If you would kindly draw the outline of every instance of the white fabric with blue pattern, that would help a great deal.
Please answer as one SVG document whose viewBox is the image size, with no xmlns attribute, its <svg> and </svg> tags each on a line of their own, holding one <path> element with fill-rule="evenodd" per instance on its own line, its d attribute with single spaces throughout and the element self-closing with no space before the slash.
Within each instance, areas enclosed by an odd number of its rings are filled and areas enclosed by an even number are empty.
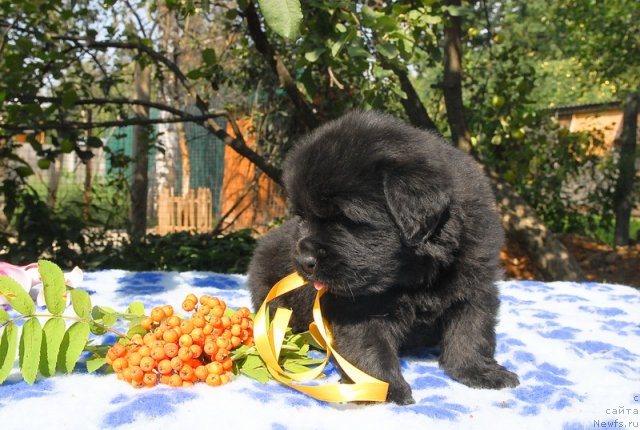
<svg viewBox="0 0 640 430">
<path fill-rule="evenodd" d="M 437 365 L 436 350 L 420 350 L 402 360 L 403 374 L 412 387 L 417 404 L 401 407 L 393 404 L 363 405 L 322 403 L 274 382 L 263 385 L 245 377 L 238 377 L 225 386 L 212 388 L 202 383 L 187 389 L 174 389 L 162 386 L 151 389 L 133 389 L 112 375 L 87 374 L 81 362 L 73 374 L 38 380 L 31 386 L 22 381 L 16 370 L 0 388 L 0 429 L 150 429 L 239 427 L 249 429 L 450 429 L 472 428 L 557 429 L 640 428 L 640 292 L 627 286 L 586 283 L 512 281 L 499 283 L 502 302 L 497 342 L 496 359 L 521 377 L 521 386 L 500 391 L 471 389 L 449 378 Z M 124 310 L 130 301 L 141 300 L 148 307 L 169 303 L 178 307 L 187 293 L 207 294 L 223 298 L 231 308 L 250 305 L 244 277 L 200 272 L 179 273 L 103 271 L 86 274 L 82 287 L 91 293 L 93 303 Z M 328 380 L 337 379 L 335 369 L 328 366 Z"/>
</svg>

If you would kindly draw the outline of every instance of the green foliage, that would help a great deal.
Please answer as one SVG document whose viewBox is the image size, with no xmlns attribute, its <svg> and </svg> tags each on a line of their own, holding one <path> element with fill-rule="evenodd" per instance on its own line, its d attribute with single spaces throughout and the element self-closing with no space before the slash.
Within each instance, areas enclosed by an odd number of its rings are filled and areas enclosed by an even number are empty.
<svg viewBox="0 0 640 430">
<path fill-rule="evenodd" d="M 318 349 L 322 349 L 315 341 L 309 332 L 294 334 L 289 329 L 285 335 L 282 345 L 282 349 L 278 359 L 280 366 L 286 370 L 293 373 L 299 373 L 308 371 L 313 367 L 322 363 L 325 359 L 317 359 L 313 358 L 309 355 L 310 347 Z M 264 384 L 272 377 L 255 347 L 242 346 L 232 351 L 231 356 L 233 363 L 233 370 L 234 374 L 242 374 L 258 381 Z"/>
<path fill-rule="evenodd" d="M 295 39 L 299 32 L 300 23 L 302 20 L 302 12 L 299 0 L 258 0 L 258 4 L 268 26 L 275 32 L 286 39 Z"/>
<path fill-rule="evenodd" d="M 164 236 L 149 235 L 141 243 L 127 243 L 121 248 L 105 249 L 95 256 L 95 261 L 88 260 L 89 265 L 96 264 L 103 268 L 119 268 L 127 270 L 167 270 L 171 271 L 202 270 L 224 273 L 245 273 L 256 243 L 249 230 L 244 230 L 221 236 L 213 236 L 204 234 L 196 235 L 185 233 L 177 233 Z"/>
<path fill-rule="evenodd" d="M 130 332 L 136 329 L 144 315 L 144 306 L 134 302 L 124 314 L 107 307 L 91 306 L 91 301 L 87 292 L 71 289 L 71 297 L 75 316 L 62 314 L 67 305 L 65 300 L 62 311 L 58 312 L 58 301 L 49 299 L 46 304 L 50 313 L 35 313 L 35 305 L 26 292 L 11 278 L 0 275 L 0 292 L 18 315 L 12 318 L 4 309 L 0 314 L 0 329 L 3 333 L 0 337 L 0 385 L 4 382 L 11 372 L 17 351 L 19 358 L 19 366 L 24 379 L 28 384 L 33 384 L 39 372 L 44 377 L 53 376 L 56 370 L 66 373 L 72 372 L 85 348 L 94 352 L 104 349 L 96 346 L 88 347 L 90 333 L 94 332 L 100 335 L 110 331 L 123 338 L 128 336 L 110 328 L 121 320 L 130 321 Z M 45 298 L 54 294 L 64 298 L 67 287 L 63 285 L 62 295 L 58 283 L 61 270 L 56 264 L 40 259 L 39 265 Z M 95 371 L 105 363 L 99 353 L 87 367 Z M 26 320 L 20 330 L 15 322 L 22 319 Z M 70 327 L 66 328 L 65 320 L 75 321 Z M 43 328 L 38 318 L 47 318 Z"/>
</svg>

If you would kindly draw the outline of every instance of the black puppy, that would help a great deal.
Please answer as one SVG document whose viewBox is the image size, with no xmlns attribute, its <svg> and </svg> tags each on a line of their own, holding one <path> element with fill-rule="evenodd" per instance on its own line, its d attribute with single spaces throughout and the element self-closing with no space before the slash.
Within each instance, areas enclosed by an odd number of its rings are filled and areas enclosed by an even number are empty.
<svg viewBox="0 0 640 430">
<path fill-rule="evenodd" d="M 273 285 L 286 274 L 297 271 L 318 289 L 328 289 L 320 304 L 332 330 L 335 349 L 361 370 L 389 383 L 388 401 L 404 404 L 413 403 L 410 387 L 401 374 L 399 356 L 400 349 L 418 346 L 441 344 L 440 366 L 453 378 L 471 387 L 499 389 L 519 385 L 518 377 L 494 360 L 496 315 L 499 307 L 498 290 L 494 283 L 499 275 L 499 251 L 503 242 L 503 233 L 488 181 L 469 156 L 461 152 L 437 135 L 410 127 L 385 114 L 352 112 L 315 130 L 294 149 L 285 162 L 284 179 L 294 217 L 262 239 L 251 262 L 248 281 L 254 307 L 258 308 Z M 310 286 L 276 300 L 276 305 L 293 309 L 292 328 L 296 331 L 307 331 L 316 290 Z"/>
</svg>

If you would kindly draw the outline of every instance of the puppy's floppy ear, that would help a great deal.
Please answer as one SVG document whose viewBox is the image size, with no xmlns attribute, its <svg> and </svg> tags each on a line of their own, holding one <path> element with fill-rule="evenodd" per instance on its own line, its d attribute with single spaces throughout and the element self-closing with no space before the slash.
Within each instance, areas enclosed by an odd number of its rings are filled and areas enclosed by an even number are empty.
<svg viewBox="0 0 640 430">
<path fill-rule="evenodd" d="M 418 254 L 423 255 L 427 254 L 429 248 L 428 241 L 449 216 L 449 208 L 450 200 L 448 186 L 434 179 L 438 176 L 432 177 L 433 183 L 427 179 L 427 172 L 397 173 L 392 171 L 384 173 L 383 180 L 384 194 L 391 214 L 402 235 L 403 240 L 408 247 L 415 248 Z"/>
</svg>

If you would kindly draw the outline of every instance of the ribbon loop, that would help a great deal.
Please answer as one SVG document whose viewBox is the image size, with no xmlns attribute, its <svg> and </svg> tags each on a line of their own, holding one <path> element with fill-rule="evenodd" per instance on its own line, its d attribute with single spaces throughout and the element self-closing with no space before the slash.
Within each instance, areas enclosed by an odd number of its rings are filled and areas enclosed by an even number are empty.
<svg viewBox="0 0 640 430">
<path fill-rule="evenodd" d="M 275 284 L 268 294 L 255 316 L 254 325 L 254 337 L 257 350 L 264 361 L 268 370 L 275 379 L 299 391 L 319 400 L 330 402 L 366 401 L 379 402 L 386 402 L 388 383 L 377 379 L 367 374 L 351 364 L 336 351 L 332 347 L 332 337 L 327 323 L 322 316 L 320 305 L 320 300 L 327 290 L 322 290 L 317 293 L 313 307 L 313 321 L 309 327 L 310 332 L 316 342 L 326 349 L 326 357 L 317 367 L 301 373 L 293 373 L 285 371 L 278 363 L 280 352 L 292 313 L 290 309 L 278 308 L 271 324 L 268 323 L 268 304 L 271 300 L 308 284 L 298 273 L 292 273 Z M 350 384 L 302 385 L 291 382 L 308 382 L 318 377 L 322 373 L 332 353 L 343 372 L 354 382 Z"/>
</svg>

